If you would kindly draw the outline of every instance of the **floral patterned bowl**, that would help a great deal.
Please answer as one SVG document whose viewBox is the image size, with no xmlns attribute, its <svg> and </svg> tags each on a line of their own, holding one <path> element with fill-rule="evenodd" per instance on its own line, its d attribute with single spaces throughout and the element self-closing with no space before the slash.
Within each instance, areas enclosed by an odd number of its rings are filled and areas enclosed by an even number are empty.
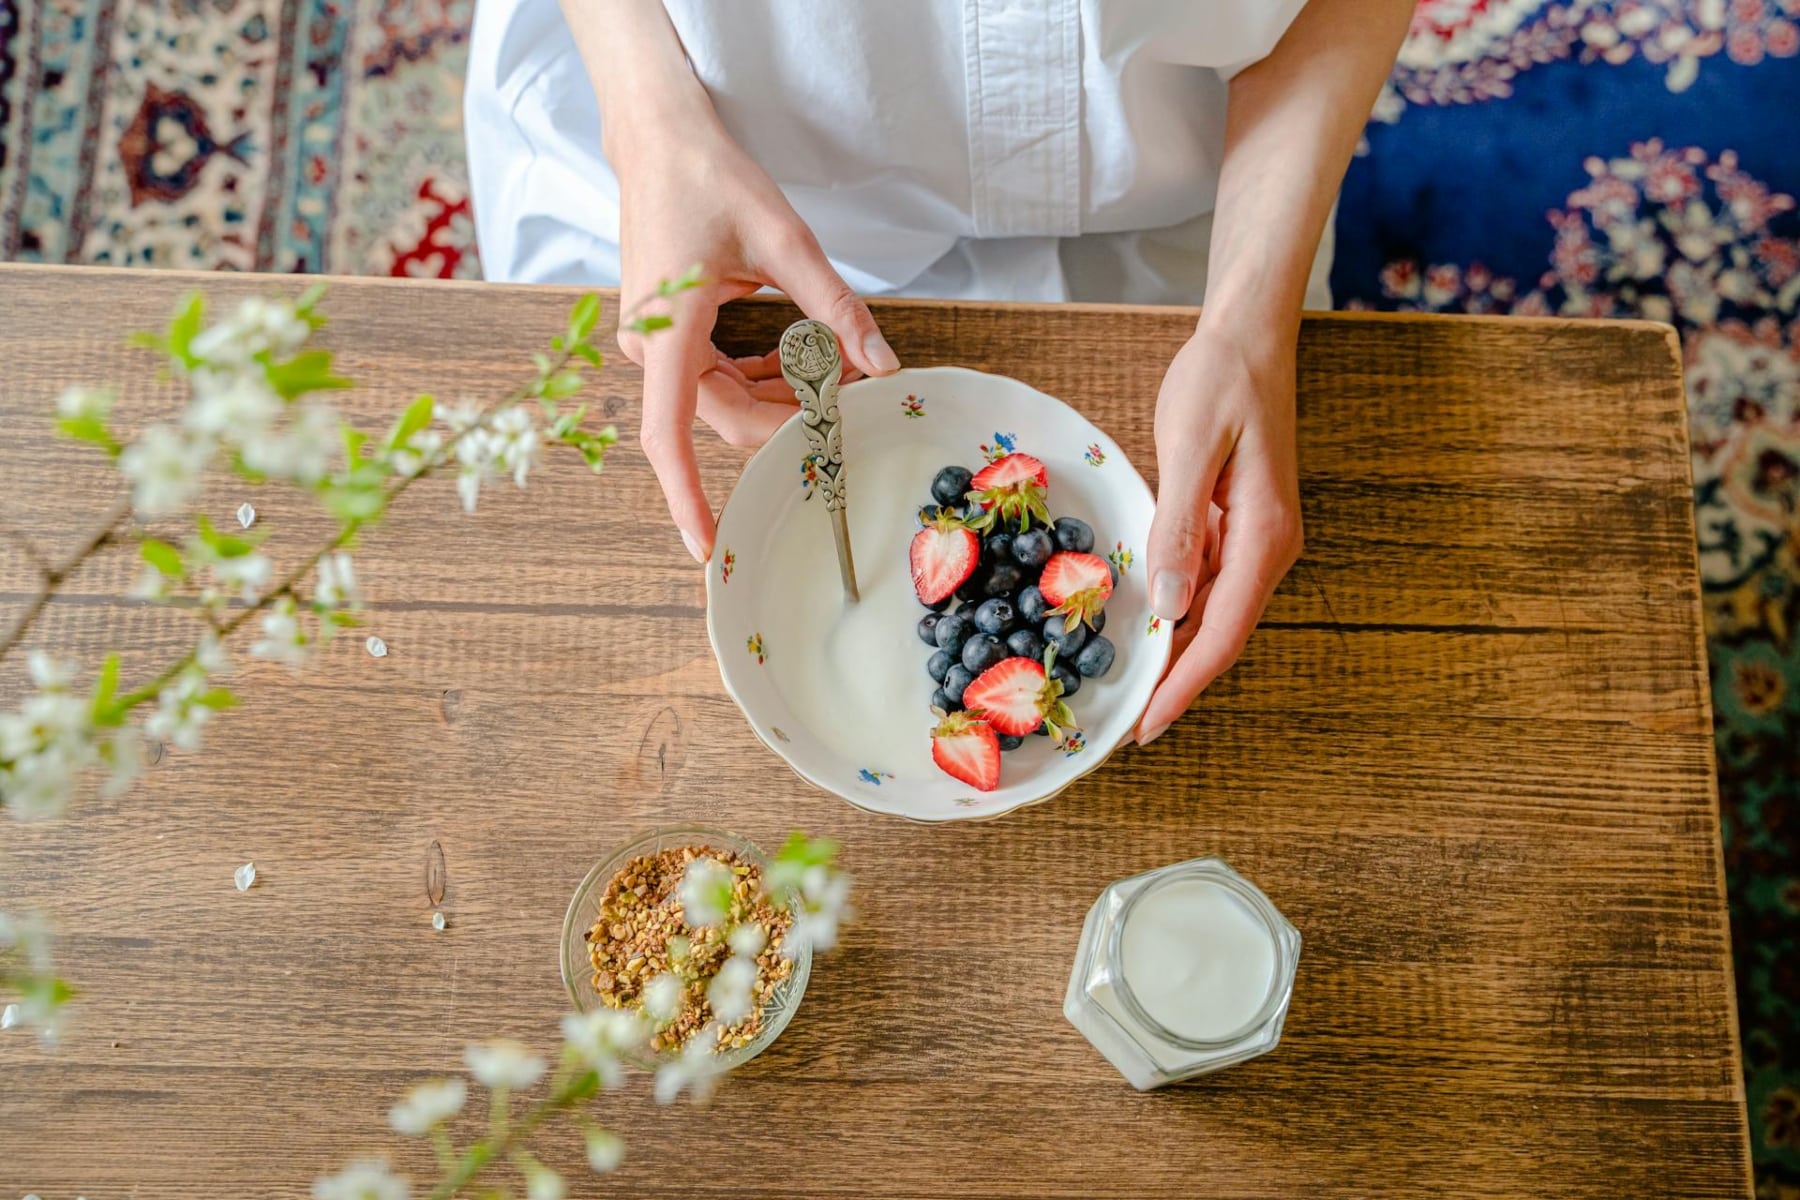
<svg viewBox="0 0 1800 1200">
<path fill-rule="evenodd" d="M 1154 510 L 1150 489 L 1113 442 L 1072 408 L 1018 381 L 959 368 L 928 368 L 848 385 L 840 396 L 851 534 L 862 600 L 852 607 L 843 599 L 818 468 L 798 418 L 788 421 L 751 460 L 725 507 L 707 577 L 707 628 L 724 683 L 759 737 L 803 778 L 861 808 L 927 822 L 988 818 L 1051 797 L 1102 762 L 1129 734 L 1169 661 L 1170 630 L 1151 616 L 1140 558 Z M 1062 745 L 1037 736 L 1003 757 L 999 788 L 983 794 L 940 771 L 930 759 L 930 650 L 915 632 L 925 611 L 912 592 L 908 548 L 937 470 L 951 463 L 974 469 L 1015 449 L 1047 464 L 1050 512 L 1087 520 L 1118 578 L 1106 611 L 1105 635 L 1116 645 L 1116 663 L 1105 677 L 1087 680 L 1069 701 L 1081 730 Z"/>
</svg>

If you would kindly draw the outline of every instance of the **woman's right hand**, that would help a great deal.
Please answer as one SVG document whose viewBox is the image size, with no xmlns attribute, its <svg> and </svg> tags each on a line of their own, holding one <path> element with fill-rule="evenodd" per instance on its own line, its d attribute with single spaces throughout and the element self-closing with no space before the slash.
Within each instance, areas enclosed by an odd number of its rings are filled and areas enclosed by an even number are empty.
<svg viewBox="0 0 1800 1200">
<path fill-rule="evenodd" d="M 711 339 L 718 308 L 768 285 L 787 292 L 803 313 L 830 326 L 839 339 L 846 366 L 871 375 L 889 374 L 900 366 L 867 307 L 832 268 L 817 240 L 773 182 L 726 133 L 707 103 L 704 113 L 689 111 L 678 138 L 651 127 L 608 139 L 607 151 L 620 180 L 623 311 L 655 312 L 666 302 L 673 326 L 650 334 L 620 333 L 620 348 L 646 372 L 640 443 L 662 486 L 673 519 L 694 558 L 706 562 L 713 545 L 716 521 L 698 474 L 692 426 L 696 413 L 729 444 L 758 446 L 795 411 L 793 392 L 782 380 L 776 355 L 732 360 L 716 350 Z M 697 269 L 700 284 L 666 301 L 656 298 L 658 285 Z"/>
</svg>

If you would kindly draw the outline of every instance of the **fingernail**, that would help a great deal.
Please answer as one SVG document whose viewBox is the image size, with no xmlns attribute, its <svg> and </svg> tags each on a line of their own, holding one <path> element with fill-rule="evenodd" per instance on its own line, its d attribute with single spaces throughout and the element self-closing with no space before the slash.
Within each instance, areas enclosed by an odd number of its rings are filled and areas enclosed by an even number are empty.
<svg viewBox="0 0 1800 1200">
<path fill-rule="evenodd" d="M 703 554 L 697 541 L 686 531 L 681 530 L 681 538 L 688 551 L 697 562 L 704 564 L 707 560 L 707 556 Z"/>
<path fill-rule="evenodd" d="M 868 334 L 863 341 L 863 350 L 867 360 L 876 372 L 885 374 L 897 370 L 900 364 L 895 353 L 880 333 L 876 331 Z"/>
<path fill-rule="evenodd" d="M 1186 614 L 1189 601 L 1189 582 L 1186 576 L 1173 570 L 1162 570 L 1155 575 L 1152 585 L 1150 597 L 1151 606 L 1156 615 L 1165 620 L 1178 620 Z"/>
<path fill-rule="evenodd" d="M 1141 729 L 1137 738 L 1139 746 L 1146 746 L 1159 737 L 1170 727 L 1167 722 L 1149 729 Z"/>
</svg>

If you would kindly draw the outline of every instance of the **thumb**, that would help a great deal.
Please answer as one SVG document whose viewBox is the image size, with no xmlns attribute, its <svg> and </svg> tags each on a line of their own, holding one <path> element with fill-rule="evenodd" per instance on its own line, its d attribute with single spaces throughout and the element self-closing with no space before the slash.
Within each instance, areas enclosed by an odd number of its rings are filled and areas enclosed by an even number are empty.
<svg viewBox="0 0 1800 1200">
<path fill-rule="evenodd" d="M 1186 615 L 1197 591 L 1205 580 L 1208 531 L 1211 504 L 1221 466 L 1216 453 L 1193 453 L 1187 446 L 1169 446 L 1166 451 L 1159 446 L 1159 476 L 1157 502 L 1147 544 L 1151 611 L 1164 620 L 1178 620 Z"/>
<path fill-rule="evenodd" d="M 869 375 L 888 375 L 900 368 L 899 360 L 881 333 L 875 319 L 865 303 L 834 270 L 811 230 L 805 230 L 796 247 L 789 250 L 789 258 L 770 271 L 775 284 L 785 290 L 805 315 L 828 325 L 837 337 L 846 359 Z"/>
</svg>

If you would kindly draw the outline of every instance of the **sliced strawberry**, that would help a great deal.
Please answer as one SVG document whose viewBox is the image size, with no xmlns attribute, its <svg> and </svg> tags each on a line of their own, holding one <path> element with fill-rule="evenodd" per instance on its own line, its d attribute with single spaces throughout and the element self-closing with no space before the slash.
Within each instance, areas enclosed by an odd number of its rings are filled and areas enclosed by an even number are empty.
<svg viewBox="0 0 1800 1200">
<path fill-rule="evenodd" d="M 1037 585 L 1052 613 L 1065 615 L 1065 629 L 1072 629 L 1083 621 L 1091 626 L 1095 617 L 1104 607 L 1113 590 L 1112 576 L 1107 563 L 1096 555 L 1067 551 L 1053 554 L 1045 566 Z"/>
<path fill-rule="evenodd" d="M 980 791 L 993 791 L 999 780 L 1001 756 L 996 735 L 988 723 L 965 712 L 956 712 L 943 717 L 932 733 L 932 754 L 934 762 L 945 772 Z"/>
<path fill-rule="evenodd" d="M 991 463 L 972 478 L 968 494 L 985 511 L 972 523 L 977 529 L 988 530 L 999 520 L 1015 521 L 1021 530 L 1028 529 L 1033 516 L 1046 528 L 1052 524 L 1047 507 L 1048 472 L 1044 464 L 1033 456 L 1013 452 Z"/>
<path fill-rule="evenodd" d="M 933 605 L 950 596 L 974 571 L 979 561 L 980 543 L 976 534 L 961 520 L 941 508 L 930 523 L 915 535 L 910 548 L 911 574 L 918 598 L 927 605 Z"/>
<path fill-rule="evenodd" d="M 1014 736 L 1031 734 L 1041 725 L 1047 725 L 1050 735 L 1061 743 L 1064 730 L 1077 729 L 1072 714 L 1062 699 L 1063 685 L 1048 673 L 1054 661 L 1054 648 L 1050 648 L 1043 664 L 1021 657 L 1007 658 L 991 667 L 966 687 L 962 698 L 968 713 L 977 714 L 999 733 Z"/>
</svg>

